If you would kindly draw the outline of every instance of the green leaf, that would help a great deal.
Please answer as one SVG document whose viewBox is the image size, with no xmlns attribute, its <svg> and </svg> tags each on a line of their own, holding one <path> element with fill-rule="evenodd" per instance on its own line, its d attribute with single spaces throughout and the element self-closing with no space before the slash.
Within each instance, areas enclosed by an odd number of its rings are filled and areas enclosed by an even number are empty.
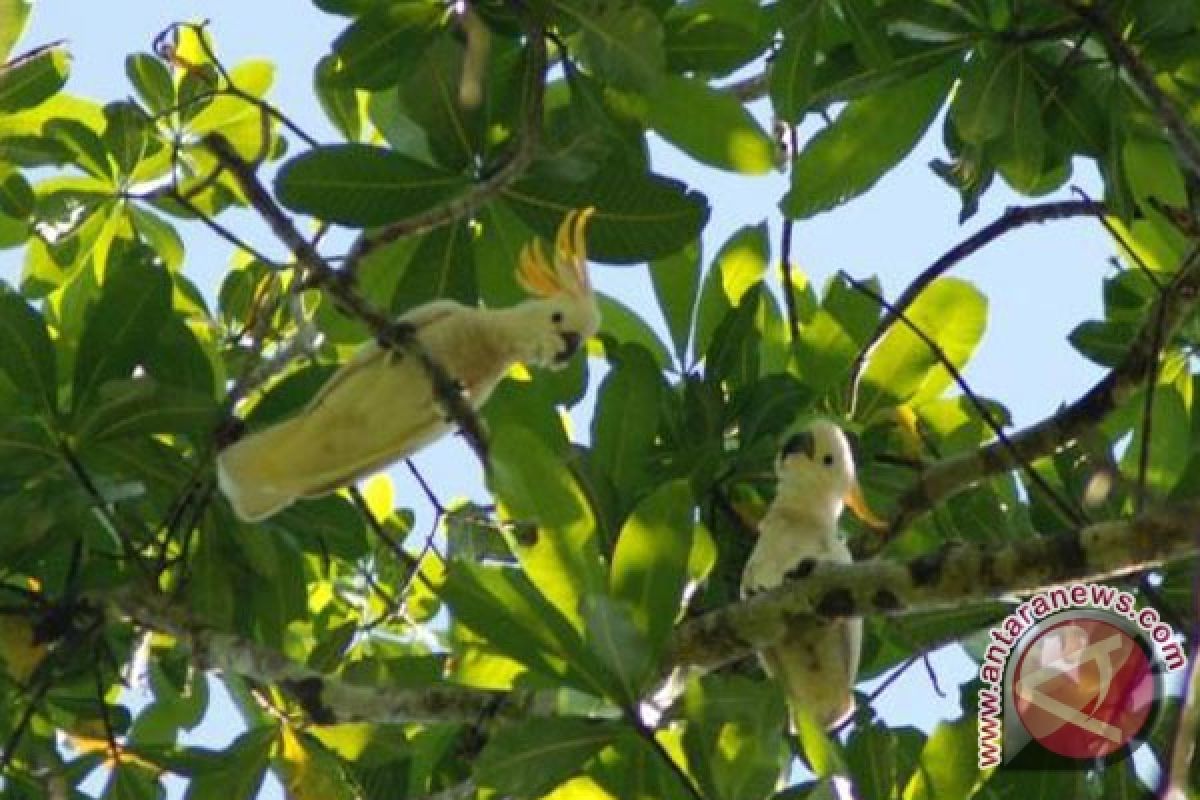
<svg viewBox="0 0 1200 800">
<path fill-rule="evenodd" d="M 562 463 L 539 439 L 523 428 L 512 426 L 496 431 L 492 443 L 492 469 L 489 484 L 507 518 L 537 525 L 536 541 L 531 545 L 519 547 L 518 555 L 529 578 L 564 617 L 577 623 L 581 622 L 579 603 L 584 594 L 602 592 L 606 579 L 598 548 L 595 520 L 585 495 Z"/>
<path fill-rule="evenodd" d="M 728 312 L 740 304 L 743 296 L 750 288 L 761 281 L 767 270 L 770 248 L 766 221 L 754 226 L 747 226 L 734 233 L 722 247 L 705 275 L 697 306 L 694 350 L 697 355 L 705 353 L 710 349 L 715 331 Z"/>
<path fill-rule="evenodd" d="M 360 514 L 344 499 L 335 495 L 322 498 L 307 500 L 302 503 L 289 507 L 266 522 L 268 526 L 279 528 L 294 540 L 301 549 L 308 553 L 325 557 L 331 556 L 352 563 L 369 553 L 366 530 Z"/>
<path fill-rule="evenodd" d="M 697 287 L 699 283 L 702 249 L 700 240 L 696 239 L 672 255 L 650 262 L 649 267 L 654 291 L 671 337 L 676 357 L 681 365 L 686 363 Z"/>
<path fill-rule="evenodd" d="M 683 701 L 687 722 L 682 742 L 689 766 L 705 796 L 720 800 L 758 800 L 769 795 L 779 776 L 786 752 L 779 734 L 785 724 L 785 703 L 773 683 L 753 681 L 741 676 L 711 676 L 689 681 Z"/>
<path fill-rule="evenodd" d="M 601 316 L 599 335 L 609 337 L 619 345 L 635 344 L 650 354 L 659 368 L 664 370 L 671 364 L 671 356 L 666 347 L 648 323 L 635 311 L 609 295 L 599 292 L 595 292 L 596 300 Z"/>
<path fill-rule="evenodd" d="M 822 304 L 810 322 L 801 328 L 797 359 L 803 382 L 819 395 L 836 384 L 844 375 L 879 320 L 880 310 L 871 299 L 856 291 L 842 277 L 835 277 L 826 287 Z M 877 281 L 871 281 L 873 291 L 881 291 Z"/>
<path fill-rule="evenodd" d="M 408 262 L 391 299 L 391 310 L 398 314 L 428 302 L 441 299 L 455 300 L 474 307 L 478 300 L 474 239 L 468 222 L 462 221 L 441 226 L 423 237 Z"/>
<path fill-rule="evenodd" d="M 674 480 L 660 485 L 635 508 L 621 529 L 612 559 L 611 578 L 612 595 L 628 604 L 635 622 L 656 652 L 663 645 L 679 614 L 683 591 L 688 578 L 687 569 L 692 546 L 694 523 L 694 507 L 690 486 L 686 480 Z"/>
<path fill-rule="evenodd" d="M 650 480 L 649 455 L 653 448 L 659 425 L 659 402 L 666 389 L 660 370 L 648 353 L 637 345 L 628 345 L 620 348 L 614 360 L 616 364 L 599 386 L 591 432 L 593 462 L 603 469 L 618 490 L 625 496 L 630 498 Z"/>
<path fill-rule="evenodd" d="M 109 269 L 98 300 L 88 316 L 83 331 L 76 360 L 73 388 L 73 405 L 76 416 L 85 413 L 104 381 L 132 378 L 134 368 L 143 361 L 148 342 L 153 342 L 171 314 L 171 282 L 164 270 L 153 265 L 144 250 L 132 250 Z"/>
<path fill-rule="evenodd" d="M 18 391 L 17 395 L 22 406 L 35 409 L 52 416 L 57 406 L 57 369 L 55 352 L 42 317 L 27 304 L 24 299 L 6 285 L 0 283 L 0 352 L 6 354 L 0 360 L 0 369 Z"/>
<path fill-rule="evenodd" d="M 117 763 L 110 775 L 102 796 L 103 800 L 157 800 L 161 789 L 157 775 L 145 766 L 132 763 Z"/>
<path fill-rule="evenodd" d="M 1146 473 L 1146 484 L 1151 492 L 1161 496 L 1170 491 L 1181 477 L 1193 451 L 1191 411 L 1192 389 L 1190 381 L 1185 373 L 1179 382 L 1163 380 L 1157 385 L 1153 400 L 1150 445 Z M 1121 460 L 1121 470 L 1127 478 L 1134 481 L 1138 480 L 1140 459 L 1145 430 L 1144 423 L 1135 426 L 1133 439 Z M 1144 395 L 1138 399 L 1139 414 L 1144 404 Z"/>
<path fill-rule="evenodd" d="M 145 243 L 150 246 L 158 257 L 162 259 L 168 269 L 177 270 L 183 265 L 184 255 L 183 241 L 174 226 L 160 216 L 139 205 L 128 205 L 125 209 L 134 228 Z"/>
<path fill-rule="evenodd" d="M 1039 92 L 1038 77 L 1028 58 L 1021 56 L 1016 60 L 1016 72 L 1014 76 L 1006 129 L 989 151 L 995 156 L 998 171 L 1013 188 L 1023 193 L 1039 193 L 1045 167 L 1048 145 L 1042 119 L 1043 95 Z"/>
<path fill-rule="evenodd" d="M 741 102 L 731 93 L 716 90 L 699 80 L 670 75 L 659 80 L 645 98 L 645 122 L 668 141 L 702 163 L 737 173 L 759 175 L 768 172 L 775 164 L 775 144 Z M 703 124 L 696 124 L 697 119 L 705 120 Z"/>
<path fill-rule="evenodd" d="M 168 68 L 159 58 L 147 53 L 134 53 L 127 56 L 125 62 L 126 75 L 147 107 L 154 113 L 161 113 L 176 106 L 176 93 L 174 83 Z"/>
<path fill-rule="evenodd" d="M 904 789 L 903 800 L 940 800 L 970 797 L 972 788 L 979 777 L 976 724 L 975 716 L 968 712 L 956 721 L 939 723 L 930 736 L 920 754 L 914 774 Z"/>
<path fill-rule="evenodd" d="M 863 797 L 880 798 L 894 798 L 909 779 L 925 740 L 923 734 L 919 730 L 909 727 L 883 727 L 876 724 L 855 726 L 846 748 L 846 761 L 857 790 Z"/>
<path fill-rule="evenodd" d="M 0 63 L 7 58 L 13 47 L 24 31 L 32 5 L 31 0 L 0 0 Z"/>
<path fill-rule="evenodd" d="M 1126 322 L 1086 320 L 1078 325 L 1068 336 L 1069 342 L 1083 355 L 1095 363 L 1107 367 L 1114 367 L 1124 359 L 1139 329 L 1138 325 Z"/>
<path fill-rule="evenodd" d="M 475 783 L 482 788 L 492 790 L 499 795 L 520 798 L 537 798 L 579 773 L 593 756 L 613 742 L 621 728 L 614 722 L 574 718 L 555 718 L 524 721 L 500 728 L 489 740 L 474 766 Z"/>
<path fill-rule="evenodd" d="M 233 798 L 254 797 L 263 781 L 270 759 L 270 754 L 279 736 L 279 728 L 275 725 L 267 725 L 249 730 L 239 736 L 221 754 L 220 760 L 211 768 L 198 772 L 189 783 L 184 800 L 229 800 Z"/>
<path fill-rule="evenodd" d="M 276 190 L 282 203 L 291 208 L 326 220 L 352 226 L 367 227 L 383 225 L 436 206 L 465 188 L 467 183 L 462 177 L 428 165 L 387 149 L 359 144 L 342 144 L 310 150 L 286 163 L 280 170 L 276 180 Z"/>
<path fill-rule="evenodd" d="M 4 214 L 15 219 L 24 221 L 34 212 L 35 196 L 32 188 L 21 172 L 7 167 L 0 162 L 0 213 Z"/>
<path fill-rule="evenodd" d="M 687 800 L 695 798 L 695 793 L 681 783 L 681 777 L 665 763 L 661 751 L 626 727 L 613 747 L 603 752 L 600 758 L 594 760 L 588 771 L 589 782 L 581 784 L 577 797 L 600 800 Z M 683 761 L 677 745 L 680 737 L 678 731 L 668 730 L 656 733 L 656 739 L 671 755 L 677 764 Z"/>
<path fill-rule="evenodd" d="M 734 308 L 727 312 L 713 333 L 708 351 L 704 354 L 705 366 L 705 379 L 715 385 L 723 384 L 729 388 L 738 388 L 754 384 L 763 371 L 763 364 L 767 359 L 769 348 L 760 331 L 759 320 L 766 320 L 768 303 L 771 299 L 764 284 L 760 281 L 749 288 L 739 300 Z"/>
<path fill-rule="evenodd" d="M 639 700 L 647 687 L 647 682 L 654 677 L 654 661 L 645 635 L 634 622 L 632 610 L 627 603 L 604 594 L 589 594 L 582 599 L 582 607 L 585 626 L 585 641 L 590 652 L 604 668 L 603 683 L 595 688 L 624 708 L 632 708 Z"/>
<path fill-rule="evenodd" d="M 362 137 L 366 103 L 360 101 L 360 96 L 354 88 L 337 85 L 334 75 L 335 61 L 334 56 L 325 56 L 318 62 L 315 72 L 314 88 L 319 102 L 328 119 L 341 134 L 350 142 L 358 142 Z"/>
<path fill-rule="evenodd" d="M 104 109 L 106 125 L 102 138 L 107 150 L 114 160 L 121 175 L 131 175 L 143 160 L 162 149 L 162 144 L 157 138 L 153 127 L 153 123 L 140 107 L 130 102 L 108 104 Z"/>
<path fill-rule="evenodd" d="M 827 4 L 821 0 L 800 0 L 794 23 L 786 28 L 784 39 L 770 70 L 769 79 L 769 95 L 776 113 L 781 119 L 792 124 L 799 124 L 808 108 L 813 89 L 813 81 L 819 55 L 818 46 Z"/>
<path fill-rule="evenodd" d="M 109 381 L 103 384 L 81 418 L 77 422 L 76 432 L 80 439 L 94 441 L 160 433 L 185 433 L 201 439 L 211 433 L 217 419 L 218 409 L 213 399 L 209 396 L 161 384 L 150 378 Z"/>
<path fill-rule="evenodd" d="M 219 94 L 190 119 L 189 131 L 198 137 L 217 132 L 225 137 L 242 157 L 251 161 L 258 161 L 266 156 L 270 146 L 270 139 L 263 137 L 270 127 L 264 124 L 266 112 L 256 103 L 234 94 Z M 230 70 L 230 81 L 242 92 L 258 100 L 265 97 L 274 80 L 275 67 L 269 60 L 251 59 L 238 64 Z M 181 102 L 186 101 L 185 82 L 180 88 Z M 212 83 L 206 80 L 201 91 L 208 91 Z M 184 73 L 190 77 L 193 73 Z"/>
<path fill-rule="evenodd" d="M 951 376 L 926 344 L 903 323 L 898 322 L 890 328 L 873 352 L 863 375 L 862 397 L 864 412 L 882 405 L 892 405 L 907 402 L 918 403 L 938 397 L 952 382 Z M 941 278 L 930 285 L 906 312 L 906 317 L 941 349 L 947 360 L 960 370 L 966 364 L 982 337 L 986 326 L 987 298 L 981 291 L 968 282 L 955 278 Z"/>
<path fill-rule="evenodd" d="M 440 26 L 444 11 L 438 4 L 426 2 L 396 2 L 370 9 L 334 40 L 332 48 L 336 60 L 328 78 L 331 86 L 383 89 L 394 85 L 416 67 L 431 40 L 431 34 Z"/>
<path fill-rule="evenodd" d="M 758 4 L 744 0 L 701 0 L 671 6 L 664 20 L 664 42 L 667 70 L 676 74 L 695 72 L 711 75 L 725 75 L 750 62 L 764 50 L 770 39 L 769 33 L 760 19 Z"/>
<path fill-rule="evenodd" d="M 57 445 L 42 423 L 31 417 L 7 415 L 0 420 L 0 479 L 24 479 L 52 466 L 61 457 Z"/>
<path fill-rule="evenodd" d="M 1184 178 L 1180 170 L 1179 161 L 1170 145 L 1164 140 L 1142 136 L 1130 136 L 1121 148 L 1121 161 L 1126 179 L 1135 199 L 1141 203 L 1153 198 L 1169 206 L 1186 208 L 1189 204 Z"/>
<path fill-rule="evenodd" d="M 37 106 L 56 93 L 65 85 L 69 72 L 69 54 L 63 46 L 55 44 L 39 48 L 0 66 L 0 113 L 12 113 Z"/>
<path fill-rule="evenodd" d="M 664 50 L 662 25 L 650 9 L 641 4 L 593 3 L 586 0 L 560 0 L 555 7 L 564 17 L 577 25 L 582 33 L 577 50 L 604 82 L 620 88 L 640 90 L 653 83 L 663 72 L 666 59 Z"/>
<path fill-rule="evenodd" d="M 1023 93 L 1029 89 L 1025 82 L 1031 77 L 1026 73 L 1025 61 L 1026 55 L 1023 45 L 1000 50 L 984 47 L 975 50 L 965 68 L 951 108 L 950 118 L 964 141 L 974 144 L 983 144 L 998 138 L 1007 132 L 1014 121 Z"/>
<path fill-rule="evenodd" d="M 636 263 L 669 255 L 698 238 L 709 218 L 709 204 L 701 193 L 689 190 L 679 181 L 630 167 L 620 159 L 610 159 L 598 166 L 594 175 L 585 182 L 568 181 L 535 168 L 501 193 L 506 201 L 531 228 L 544 237 L 552 238 L 563 216 L 569 210 L 591 206 L 597 209 L 589 224 L 587 240 L 591 260 L 613 263 Z"/>
<path fill-rule="evenodd" d="M 845 773 L 846 769 L 842 747 L 821 724 L 802 708 L 793 708 L 791 715 L 796 726 L 796 736 L 799 741 L 803 757 L 813 772 L 820 778 L 828 778 L 837 773 Z"/>
<path fill-rule="evenodd" d="M 582 617 L 577 624 L 565 617 L 529 579 L 523 572 L 506 567 L 470 564 L 460 559 L 449 563 L 445 581 L 437 590 L 437 595 L 450 610 L 455 621 L 485 640 L 491 649 L 529 668 L 536 675 L 589 691 L 601 691 L 606 685 L 605 672 L 585 646 L 581 635 Z"/>
<path fill-rule="evenodd" d="M 780 207 L 791 217 L 804 218 L 837 206 L 865 192 L 912 150 L 936 116 L 955 75 L 957 63 L 950 61 L 915 78 L 851 101 L 833 123 L 813 136 L 796 157 L 793 165 L 790 191 L 784 197 Z"/>
</svg>

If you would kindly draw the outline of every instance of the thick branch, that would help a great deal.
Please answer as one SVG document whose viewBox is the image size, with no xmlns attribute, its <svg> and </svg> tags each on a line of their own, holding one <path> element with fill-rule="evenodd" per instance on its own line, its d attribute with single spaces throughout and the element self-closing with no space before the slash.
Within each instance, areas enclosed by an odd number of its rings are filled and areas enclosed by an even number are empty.
<svg viewBox="0 0 1200 800">
<path fill-rule="evenodd" d="M 995 547 L 964 543 L 948 543 L 941 551 L 902 562 L 874 560 L 849 564 L 802 562 L 783 586 L 696 618 L 678 627 L 669 647 L 668 665 L 714 669 L 776 642 L 788 626 L 806 618 L 839 618 L 875 614 L 898 615 L 990 602 L 1017 593 L 1026 593 L 1064 582 L 1101 580 L 1135 572 L 1200 553 L 1197 531 L 1200 526 L 1200 501 L 1194 500 L 1127 519 L 1094 524 L 1066 534 L 1019 539 Z"/>
<path fill-rule="evenodd" d="M 1181 161 L 1193 175 L 1200 177 L 1200 141 L 1183 115 L 1157 83 L 1152 72 L 1104 16 L 1095 4 L 1065 0 L 1066 4 L 1098 35 L 1117 64 L 1126 71 L 1166 130 L 1176 149 Z"/>
<path fill-rule="evenodd" d="M 1017 228 L 1033 223 L 1040 223 L 1081 216 L 1103 216 L 1106 212 L 1105 204 L 1088 200 L 1071 200 L 1052 202 L 1022 207 L 1008 207 L 1001 216 L 949 250 L 923 270 L 893 303 L 894 309 L 887 311 L 862 348 L 851 368 L 852 385 L 857 387 L 866 359 L 876 344 L 910 307 L 928 286 L 959 263 L 998 239 Z"/>
<path fill-rule="evenodd" d="M 995 441 L 977 450 L 938 461 L 923 471 L 914 485 L 900 497 L 890 528 L 893 534 L 904 529 L 916 518 L 939 503 L 986 477 L 1003 473 L 1056 452 L 1096 425 L 1138 391 L 1157 361 L 1157 341 L 1170 341 L 1177 329 L 1197 310 L 1200 293 L 1200 250 L 1193 250 L 1169 285 L 1165 288 L 1123 360 L 1080 398 L 1045 420 L 1009 436 L 1010 450 Z"/>
<path fill-rule="evenodd" d="M 147 599 L 143 593 L 128 591 L 106 598 L 112 611 L 143 627 L 168 634 L 191 653 L 195 666 L 230 673 L 285 689 L 316 724 L 338 724 L 350 722 L 399 723 L 474 723 L 486 715 L 502 719 L 551 714 L 554 710 L 553 694 L 537 694 L 526 690 L 490 691 L 444 685 L 417 689 L 353 684 L 294 662 L 278 652 L 237 635 L 215 631 L 188 619 L 174 609 Z"/>
<path fill-rule="evenodd" d="M 224 167 L 232 173 L 252 206 L 257 210 L 275 234 L 293 254 L 299 264 L 308 270 L 313 283 L 334 298 L 345 311 L 363 322 L 375 335 L 380 344 L 413 355 L 429 376 L 438 404 L 460 429 L 482 463 L 488 465 L 486 439 L 480 420 L 468 403 L 456 381 L 436 362 L 421 344 L 410 326 L 398 325 L 369 303 L 323 259 L 313 246 L 297 229 L 292 221 L 260 182 L 252 165 L 241 157 L 224 137 L 211 133 L 204 141 Z"/>
<path fill-rule="evenodd" d="M 358 265 L 365 256 L 379 247 L 403 237 L 419 235 L 470 215 L 489 200 L 507 188 L 522 175 L 532 162 L 536 153 L 543 114 L 547 50 L 543 31 L 538 27 L 528 32 L 530 56 L 525 91 L 525 102 L 515 149 L 507 161 L 492 174 L 482 179 L 462 195 L 438 206 L 393 223 L 369 235 L 364 233 L 347 256 L 343 269 L 348 275 L 353 275 Z"/>
</svg>

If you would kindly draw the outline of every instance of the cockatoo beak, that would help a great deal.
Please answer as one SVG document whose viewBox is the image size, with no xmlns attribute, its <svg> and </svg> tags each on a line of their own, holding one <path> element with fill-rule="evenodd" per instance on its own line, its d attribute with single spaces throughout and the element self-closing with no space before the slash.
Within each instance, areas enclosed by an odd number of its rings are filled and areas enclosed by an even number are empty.
<svg viewBox="0 0 1200 800">
<path fill-rule="evenodd" d="M 888 525 L 885 521 L 876 516 L 869 506 L 864 496 L 860 485 L 855 481 L 845 495 L 843 499 L 845 506 L 851 510 L 859 520 L 863 522 L 866 526 L 877 532 L 886 530 Z"/>
</svg>

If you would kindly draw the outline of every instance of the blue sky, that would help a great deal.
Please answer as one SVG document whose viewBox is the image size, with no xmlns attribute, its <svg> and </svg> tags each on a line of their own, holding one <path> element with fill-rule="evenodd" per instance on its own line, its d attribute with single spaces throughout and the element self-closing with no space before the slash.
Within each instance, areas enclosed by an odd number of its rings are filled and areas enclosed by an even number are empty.
<svg viewBox="0 0 1200 800">
<path fill-rule="evenodd" d="M 1096 222 L 1081 220 L 1023 229 L 961 264 L 955 273 L 976 283 L 991 300 L 987 335 L 966 374 L 976 390 L 1005 402 L 1019 425 L 1039 419 L 1078 395 L 1100 372 L 1071 349 L 1064 336 L 1081 320 L 1101 316 L 1101 278 L 1109 273 L 1110 246 Z M 147 0 L 94 3 L 60 1 L 36 4 L 32 24 L 17 49 L 66 38 L 75 61 L 68 90 L 108 102 L 132 94 L 122 66 L 126 53 L 149 50 L 154 35 L 175 20 L 209 18 L 222 58 L 229 64 L 248 57 L 267 57 L 278 66 L 271 99 L 322 141 L 337 141 L 311 93 L 313 65 L 345 23 L 303 2 L 170 2 Z M 912 155 L 870 193 L 841 208 L 795 226 L 794 260 L 817 287 L 841 268 L 860 278 L 877 274 L 892 297 L 929 262 L 1010 205 L 1026 203 L 997 182 L 968 227 L 958 226 L 959 199 L 925 165 L 943 152 L 938 124 Z M 713 217 L 705 236 L 705 252 L 711 256 L 730 233 L 745 225 L 769 220 L 773 245 L 778 246 L 779 216 L 776 205 L 786 188 L 786 176 L 745 177 L 704 168 L 660 142 L 653 147 L 654 168 L 700 187 L 713 205 Z M 417 461 L 444 499 L 485 496 L 477 474 L 461 467 L 473 461 L 460 443 L 450 440 L 421 454 Z M 210 294 L 231 256 L 230 246 L 198 228 L 185 231 L 188 273 Z M 594 269 L 597 285 L 658 322 L 657 310 L 644 267 L 600 267 Z M 933 720 L 924 670 L 917 668 L 891 689 L 883 710 L 890 720 Z M 229 740 L 233 723 L 227 712 L 212 715 L 193 737 L 212 746 Z M 962 659 L 946 653 L 937 660 L 945 689 L 967 676 Z M 420 506 L 420 493 L 404 471 L 393 471 L 398 502 Z M 260 226 L 245 214 L 232 218 L 261 246 L 279 251 Z M 20 272 L 20 250 L 0 251 L 0 278 L 15 280 Z M 1090 165 L 1078 164 L 1073 181 L 1094 195 L 1100 194 L 1098 179 Z M 765 122 L 769 109 L 761 102 L 753 109 Z M 954 701 L 937 708 L 942 713 L 955 711 Z"/>
</svg>

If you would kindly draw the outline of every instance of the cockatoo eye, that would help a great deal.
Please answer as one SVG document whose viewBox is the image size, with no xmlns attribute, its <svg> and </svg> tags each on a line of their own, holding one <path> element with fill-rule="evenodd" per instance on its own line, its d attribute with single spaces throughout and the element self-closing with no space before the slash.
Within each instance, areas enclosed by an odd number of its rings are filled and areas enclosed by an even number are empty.
<svg viewBox="0 0 1200 800">
<path fill-rule="evenodd" d="M 834 458 L 832 454 L 825 454 L 822 459 L 822 463 L 826 466 L 832 466 L 834 463 Z"/>
<path fill-rule="evenodd" d="M 560 311 L 554 311 L 551 317 L 552 323 L 557 325 L 562 323 L 564 318 L 564 314 Z"/>
</svg>

